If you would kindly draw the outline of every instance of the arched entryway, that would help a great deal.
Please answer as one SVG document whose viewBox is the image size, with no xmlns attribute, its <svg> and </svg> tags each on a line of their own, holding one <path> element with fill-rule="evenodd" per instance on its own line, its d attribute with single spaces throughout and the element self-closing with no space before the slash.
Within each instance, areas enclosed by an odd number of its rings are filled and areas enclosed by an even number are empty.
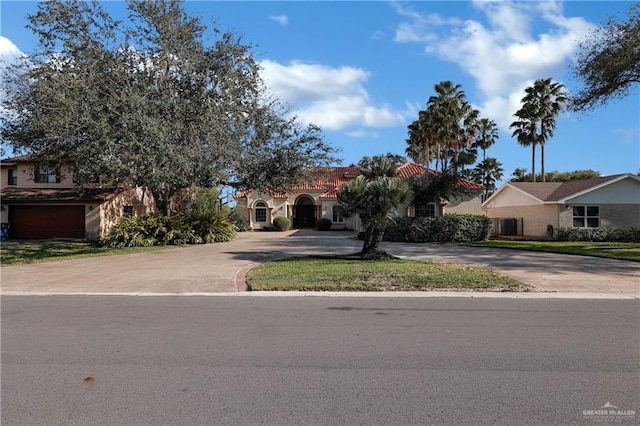
<svg viewBox="0 0 640 426">
<path fill-rule="evenodd" d="M 315 227 L 316 219 L 316 207 L 312 198 L 307 196 L 300 196 L 295 202 L 293 209 L 293 219 L 292 223 L 294 228 L 298 228 Z"/>
</svg>

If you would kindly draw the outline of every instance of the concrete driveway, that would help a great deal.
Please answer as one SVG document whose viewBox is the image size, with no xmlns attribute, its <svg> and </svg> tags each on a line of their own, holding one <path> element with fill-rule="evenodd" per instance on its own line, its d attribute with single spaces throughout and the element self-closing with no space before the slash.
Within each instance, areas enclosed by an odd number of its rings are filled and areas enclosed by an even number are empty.
<svg viewBox="0 0 640 426">
<path fill-rule="evenodd" d="M 48 262 L 35 264 L 1 267 L 0 272 L 2 292 L 6 294 L 27 292 L 32 293 L 233 293 L 243 290 L 242 271 L 255 264 L 274 259 L 311 254 L 355 252 L 361 248 L 362 242 L 355 239 L 353 232 L 321 232 L 313 230 L 297 230 L 285 232 L 264 232 L 242 233 L 233 242 L 182 247 L 153 252 Z M 434 244 L 385 243 L 381 246 L 390 253 L 403 258 L 452 262 L 486 266 L 496 271 L 533 285 L 539 292 L 580 292 L 617 294 L 640 297 L 640 267 L 638 263 L 597 258 L 499 249 L 463 247 Z"/>
</svg>

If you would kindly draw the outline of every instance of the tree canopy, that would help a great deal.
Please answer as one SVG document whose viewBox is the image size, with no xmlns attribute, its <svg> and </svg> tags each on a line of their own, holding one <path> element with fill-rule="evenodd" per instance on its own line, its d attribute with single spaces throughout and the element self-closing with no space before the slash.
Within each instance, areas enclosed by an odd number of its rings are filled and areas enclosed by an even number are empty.
<svg viewBox="0 0 640 426">
<path fill-rule="evenodd" d="M 390 153 L 392 152 L 387 152 L 384 156 L 390 163 L 396 167 L 398 167 L 406 163 L 407 161 L 406 157 L 398 154 Z M 366 167 L 372 162 L 375 157 L 365 156 L 359 160 L 357 166 L 362 168 Z"/>
<path fill-rule="evenodd" d="M 584 111 L 593 109 L 598 106 L 606 104 L 609 100 L 626 96 L 634 85 L 640 83 L 640 3 L 631 3 L 627 20 L 623 22 L 618 22 L 612 18 L 596 29 L 580 43 L 573 68 L 574 76 L 584 83 L 584 88 L 572 99 L 571 108 L 576 111 Z"/>
<path fill-rule="evenodd" d="M 240 35 L 211 28 L 185 11 L 181 1 L 128 2 L 129 19 L 119 21 L 110 16 L 97 2 L 51 0 L 39 3 L 37 13 L 28 17 L 29 27 L 39 39 L 36 49 L 4 76 L 9 92 L 3 106 L 8 113 L 2 117 L 2 137 L 10 143 L 15 152 L 32 154 L 39 161 L 72 165 L 77 183 L 92 182 L 99 175 L 109 180 L 148 188 L 153 192 L 159 209 L 168 213 L 171 198 L 181 189 L 193 186 L 211 187 L 229 184 L 237 189 L 262 188 L 282 189 L 307 178 L 312 167 L 333 163 L 335 150 L 322 141 L 319 127 L 300 125 L 278 101 L 268 96 L 249 44 L 245 43 Z"/>
<path fill-rule="evenodd" d="M 461 86 L 450 81 L 443 81 L 433 86 L 436 94 L 429 97 L 426 110 L 419 111 L 418 118 L 408 126 L 408 134 L 406 154 L 418 163 L 426 165 L 435 160 L 435 170 L 444 171 L 452 165 L 455 169 L 460 170 L 476 161 L 477 151 L 475 143 L 478 135 L 477 129 L 479 114 L 466 99 L 466 95 Z"/>
<path fill-rule="evenodd" d="M 600 177 L 601 173 L 597 171 L 589 169 L 579 170 L 564 172 L 554 170 L 547 173 L 547 182 L 562 182 Z M 531 174 L 525 169 L 521 168 L 517 168 L 512 174 L 510 181 L 515 182 L 528 182 L 532 180 Z"/>
</svg>

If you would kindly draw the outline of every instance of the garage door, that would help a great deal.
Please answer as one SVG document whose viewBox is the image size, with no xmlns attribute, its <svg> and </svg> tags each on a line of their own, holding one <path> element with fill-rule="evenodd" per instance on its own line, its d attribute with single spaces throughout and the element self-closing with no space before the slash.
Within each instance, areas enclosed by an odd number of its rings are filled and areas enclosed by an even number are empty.
<svg viewBox="0 0 640 426">
<path fill-rule="evenodd" d="M 19 239 L 74 238 L 85 238 L 85 210 L 84 206 L 9 206 L 9 212 L 10 234 L 12 238 Z"/>
</svg>

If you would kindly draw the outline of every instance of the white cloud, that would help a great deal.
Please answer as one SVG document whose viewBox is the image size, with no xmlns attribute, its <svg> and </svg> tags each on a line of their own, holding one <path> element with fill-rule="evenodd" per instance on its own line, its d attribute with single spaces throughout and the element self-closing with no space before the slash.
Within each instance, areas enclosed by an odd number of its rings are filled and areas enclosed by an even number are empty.
<svg viewBox="0 0 640 426">
<path fill-rule="evenodd" d="M 269 60 L 261 61 L 262 76 L 273 94 L 291 107 L 302 122 L 316 124 L 328 130 L 341 130 L 351 126 L 380 127 L 389 127 L 404 123 L 407 117 L 411 116 L 414 110 L 399 111 L 385 105 L 373 105 L 364 86 L 369 76 L 367 72 L 359 68 L 344 66 L 335 68 L 324 65 L 295 62 L 285 65 Z"/>
<path fill-rule="evenodd" d="M 403 22 L 398 25 L 396 34 L 405 34 L 402 40 L 396 37 L 396 41 L 424 42 L 427 52 L 458 65 L 474 78 L 483 98 L 479 107 L 483 115 L 495 120 L 505 131 L 513 120 L 512 115 L 519 107 L 524 88 L 538 78 L 556 77 L 564 69 L 566 61 L 571 57 L 577 48 L 578 41 L 594 27 L 582 18 L 569 18 L 564 16 L 561 3 L 552 1 L 545 2 L 475 1 L 474 7 L 486 16 L 486 23 L 475 20 L 458 21 L 454 18 L 443 20 L 438 33 L 434 32 L 435 20 L 427 15 L 394 6 L 399 15 L 409 18 L 409 22 Z M 541 19 L 547 28 L 544 32 L 536 34 L 532 29 L 536 19 Z M 415 30 L 411 37 L 407 36 L 407 27 Z M 432 25 L 425 25 L 428 20 Z"/>
<path fill-rule="evenodd" d="M 24 53 L 20 51 L 14 43 L 6 37 L 0 36 L 0 81 L 4 80 L 3 76 L 7 67 L 15 63 L 20 58 L 25 57 Z M 3 83 L 0 87 L 0 103 L 4 102 L 7 97 L 7 82 L 3 81 Z M 5 107 L 0 106 L 0 116 L 6 117 L 9 112 L 3 108 Z"/>
<path fill-rule="evenodd" d="M 416 42 L 431 42 L 438 39 L 437 33 L 435 32 L 436 28 L 445 25 L 458 25 L 461 21 L 456 18 L 446 19 L 437 14 L 430 14 L 424 15 L 419 13 L 408 7 L 406 7 L 399 3 L 393 1 L 392 5 L 398 14 L 408 18 L 409 20 L 399 24 L 395 34 L 394 41 L 401 43 Z"/>
<path fill-rule="evenodd" d="M 0 54 L 1 66 L 5 66 L 15 61 L 18 57 L 25 56 L 12 41 L 5 37 L 0 36 Z"/>
<path fill-rule="evenodd" d="M 288 25 L 289 20 L 287 15 L 278 15 L 276 16 L 270 16 L 269 20 L 270 19 L 277 22 L 281 25 L 284 26 Z"/>
<path fill-rule="evenodd" d="M 357 138 L 359 139 L 364 138 L 375 139 L 379 137 L 379 135 L 375 132 L 371 132 L 361 128 L 353 131 L 345 132 L 346 135 L 353 138 Z"/>
</svg>

